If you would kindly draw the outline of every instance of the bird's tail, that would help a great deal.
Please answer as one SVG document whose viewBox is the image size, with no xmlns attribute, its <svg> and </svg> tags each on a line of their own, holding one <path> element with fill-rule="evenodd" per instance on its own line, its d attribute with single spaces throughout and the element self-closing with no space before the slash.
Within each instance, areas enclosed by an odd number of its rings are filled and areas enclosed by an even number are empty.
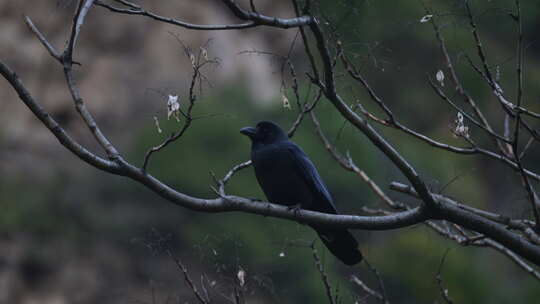
<svg viewBox="0 0 540 304">
<path fill-rule="evenodd" d="M 346 229 L 339 229 L 319 228 L 313 227 L 317 232 L 320 238 L 330 252 L 346 265 L 354 265 L 362 261 L 363 257 L 358 247 L 358 243 L 351 233 Z"/>
</svg>

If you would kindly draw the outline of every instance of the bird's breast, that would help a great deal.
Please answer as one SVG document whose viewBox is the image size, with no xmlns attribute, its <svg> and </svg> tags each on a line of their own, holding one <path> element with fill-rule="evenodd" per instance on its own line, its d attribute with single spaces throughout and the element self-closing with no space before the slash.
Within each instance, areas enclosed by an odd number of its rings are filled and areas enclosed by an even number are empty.
<svg viewBox="0 0 540 304">
<path fill-rule="evenodd" d="M 298 170 L 287 151 L 276 149 L 260 150 L 252 154 L 252 159 L 257 179 L 263 191 L 270 202 L 286 205 L 291 205 L 300 204 L 304 206 L 310 205 L 313 198 L 311 191 L 303 178 L 298 174 Z"/>
</svg>

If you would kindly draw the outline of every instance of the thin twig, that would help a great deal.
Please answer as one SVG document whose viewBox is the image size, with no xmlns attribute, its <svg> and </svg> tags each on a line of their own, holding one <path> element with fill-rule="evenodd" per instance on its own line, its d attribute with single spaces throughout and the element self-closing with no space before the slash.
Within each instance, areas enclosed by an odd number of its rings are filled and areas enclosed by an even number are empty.
<svg viewBox="0 0 540 304">
<path fill-rule="evenodd" d="M 306 100 L 303 107 L 297 116 L 297 117 L 293 123 L 293 124 L 287 133 L 289 138 L 292 138 L 303 120 L 303 119 L 307 113 L 312 113 L 315 108 L 317 104 L 320 100 L 322 96 L 322 90 L 319 89 L 317 95 L 311 104 L 308 104 Z"/>
<path fill-rule="evenodd" d="M 519 146 L 519 136 L 521 117 L 520 112 L 517 112 L 515 116 L 514 136 L 512 144 L 512 148 L 516 163 L 521 174 L 523 183 L 528 195 L 528 199 L 531 204 L 531 206 L 536 223 L 535 231 L 540 232 L 540 213 L 538 205 L 540 204 L 538 201 L 537 196 L 531 184 L 522 164 L 518 150 Z M 516 15 L 518 26 L 517 54 L 518 60 L 516 68 L 518 86 L 517 87 L 517 99 L 516 103 L 517 107 L 521 106 L 523 91 L 523 68 L 524 64 L 523 36 L 520 1 L 516 0 L 515 2 L 516 6 Z"/>
<path fill-rule="evenodd" d="M 364 260 L 365 263 L 370 271 L 374 274 L 377 279 L 377 280 L 379 287 L 380 293 L 379 293 L 381 297 L 380 299 L 383 304 L 388 304 L 390 303 L 387 296 L 386 291 L 386 287 L 385 289 L 384 283 L 380 274 L 378 270 L 366 260 Z"/>
<path fill-rule="evenodd" d="M 430 85 L 435 92 L 439 97 L 445 101 L 454 108 L 454 109 L 460 113 L 475 125 L 486 132 L 490 135 L 505 143 L 511 143 L 511 141 L 503 136 L 496 133 L 490 128 L 489 128 L 483 123 L 477 121 L 470 115 L 467 112 L 460 108 L 448 97 L 446 95 L 439 86 L 436 85 L 432 79 L 428 76 L 428 81 Z"/>
<path fill-rule="evenodd" d="M 100 0 L 95 0 L 95 4 L 116 13 L 131 15 L 137 15 L 147 17 L 158 21 L 193 30 L 234 30 L 245 29 L 260 26 L 269 26 L 283 28 L 285 29 L 305 25 L 312 21 L 310 16 L 301 16 L 289 19 L 272 17 L 263 15 L 253 12 L 249 12 L 242 9 L 233 0 L 222 0 L 237 16 L 244 20 L 249 20 L 249 22 L 237 24 L 207 25 L 202 25 L 189 23 L 176 19 L 162 16 L 146 10 L 140 7 L 132 7 L 129 9 L 119 8 L 108 4 Z"/>
<path fill-rule="evenodd" d="M 489 247 L 494 249 L 506 256 L 518 266 L 524 270 L 536 279 L 540 281 L 540 273 L 528 264 L 519 256 L 513 251 L 496 241 L 486 237 L 485 235 L 479 234 L 471 237 L 464 232 L 461 227 L 454 225 L 455 228 L 457 228 L 461 235 L 456 234 L 442 228 L 431 221 L 424 222 L 431 228 L 439 234 L 455 241 L 459 244 L 465 246 L 470 246 Z M 446 203 L 450 203 L 458 207 L 468 211 L 501 223 L 518 230 L 523 230 L 525 234 L 533 234 L 535 239 L 538 239 L 538 235 L 535 235 L 531 228 L 527 228 L 530 224 L 522 221 L 512 220 L 506 217 L 470 207 L 456 202 L 448 198 L 438 195 L 434 195 L 436 199 L 440 199 Z M 417 195 L 412 188 L 402 184 L 395 182 L 391 184 L 391 188 L 414 196 L 418 196 Z"/>
<path fill-rule="evenodd" d="M 440 28 L 434 16 L 430 20 L 441 50 L 446 62 L 448 70 L 450 71 L 451 79 L 457 90 L 462 96 L 464 98 L 465 102 L 469 104 L 474 111 L 476 116 L 480 119 L 480 121 L 489 133 L 495 133 L 492 128 L 484 114 L 474 100 L 468 93 L 464 88 L 461 82 L 455 69 L 450 56 L 447 49 L 445 40 Z M 503 153 L 507 152 L 502 143 L 495 139 L 495 143 L 499 146 L 499 148 Z M 427 14 L 434 15 L 426 6 L 425 8 Z"/>
<path fill-rule="evenodd" d="M 196 286 L 191 278 L 187 269 L 180 259 L 173 254 L 170 248 L 167 248 L 165 251 L 168 256 L 172 259 L 177 267 L 182 273 L 185 281 L 196 297 L 198 301 L 202 304 L 208 304 L 209 302 L 201 295 Z"/>
<path fill-rule="evenodd" d="M 75 155 L 88 164 L 98 169 L 114 174 L 123 175 L 121 168 L 117 163 L 103 158 L 95 154 L 88 150 L 69 135 L 47 111 L 40 105 L 35 100 L 15 72 L 6 65 L 0 60 L 0 74 L 8 81 L 19 96 L 21 100 L 30 110 L 56 138 L 60 143 Z"/>
<path fill-rule="evenodd" d="M 112 0 L 114 1 L 122 4 L 129 7 L 136 9 L 140 9 L 141 7 L 141 6 L 131 2 L 124 0 Z"/>
<path fill-rule="evenodd" d="M 220 195 L 224 196 L 226 195 L 225 191 L 225 187 L 228 181 L 232 178 L 234 174 L 243 169 L 248 167 L 252 164 L 252 160 L 247 160 L 249 161 L 246 161 L 236 165 L 230 169 L 226 175 L 221 180 L 217 181 L 218 185 L 218 190 L 220 194 Z"/>
<path fill-rule="evenodd" d="M 48 51 L 51 56 L 57 60 L 60 61 L 62 60 L 62 54 L 55 49 L 49 42 L 45 37 L 37 28 L 32 21 L 28 16 L 24 16 L 24 20 L 27 25 L 45 47 Z"/>
<path fill-rule="evenodd" d="M 41 33 L 28 17 L 25 19 L 26 23 L 48 51 L 52 57 L 59 61 L 63 66 L 66 81 L 77 111 L 85 123 L 96 140 L 105 151 L 110 159 L 121 164 L 125 163 L 116 149 L 103 133 L 95 121 L 91 113 L 87 110 L 75 81 L 72 69 L 74 62 L 72 58 L 74 49 L 81 29 L 84 23 L 86 15 L 93 5 L 94 0 L 81 0 L 78 5 L 77 10 L 74 16 L 70 37 L 67 45 L 62 54 L 58 53 Z"/>
<path fill-rule="evenodd" d="M 370 179 L 368 175 L 362 170 L 357 167 L 352 159 L 349 154 L 346 158 L 339 154 L 339 153 L 326 137 L 323 132 L 319 122 L 314 112 L 310 112 L 311 118 L 315 126 L 316 133 L 321 140 L 323 144 L 326 149 L 337 162 L 345 169 L 349 171 L 353 172 L 368 184 L 368 185 L 377 196 L 388 205 L 394 208 L 398 206 L 398 204 L 388 197 L 374 181 Z"/>
<path fill-rule="evenodd" d="M 306 32 L 304 27 L 300 26 L 299 28 L 303 42 L 304 48 L 310 63 L 310 66 L 312 70 L 314 82 L 319 82 L 320 77 L 316 61 L 311 49 L 309 45 L 309 40 Z M 298 5 L 297 0 L 291 0 L 297 17 L 298 17 L 302 14 L 309 14 L 309 8 L 310 0 L 306 1 L 306 5 L 303 12 L 301 13 Z"/>
<path fill-rule="evenodd" d="M 459 208 L 483 217 L 490 220 L 507 226 L 512 229 L 523 231 L 532 227 L 534 227 L 534 222 L 513 219 L 507 216 L 475 208 L 463 203 L 461 203 L 451 198 L 444 196 L 440 194 L 433 194 L 436 199 L 441 202 L 453 205 Z M 390 189 L 409 195 L 419 198 L 415 190 L 411 187 L 407 185 L 397 182 L 391 182 L 390 185 Z"/>
<path fill-rule="evenodd" d="M 363 290 L 370 295 L 374 297 L 380 301 L 384 303 L 389 303 L 387 302 L 386 302 L 384 297 L 378 292 L 368 286 L 361 280 L 355 275 L 351 275 L 350 280 L 350 281 L 358 286 Z"/>
<path fill-rule="evenodd" d="M 443 282 L 441 272 L 442 274 L 442 268 L 450 250 L 448 249 L 447 249 L 442 258 L 437 272 L 436 279 L 439 289 L 441 295 L 447 304 L 453 304 L 453 300 L 450 297 L 448 289 L 443 286 Z"/>
<path fill-rule="evenodd" d="M 192 67 L 192 75 L 189 88 L 189 104 L 186 112 L 179 110 L 184 118 L 184 122 L 181 129 L 172 134 L 160 144 L 151 148 L 146 152 L 141 169 L 146 172 L 148 164 L 152 155 L 157 152 L 165 148 L 170 144 L 176 141 L 183 136 L 186 131 L 190 128 L 194 119 L 192 112 L 194 108 L 197 97 L 194 91 L 197 83 L 201 83 L 202 75 L 203 77 L 202 70 L 207 64 L 219 64 L 219 60 L 207 58 L 205 47 L 200 47 L 196 57 L 189 47 L 184 44 L 176 35 L 175 37 L 182 46 L 186 57 L 191 61 Z M 202 91 L 202 88 L 198 89 Z"/>
<path fill-rule="evenodd" d="M 313 258 L 315 262 L 315 265 L 321 276 L 321 279 L 325 288 L 326 293 L 328 300 L 330 304 L 336 304 L 334 298 L 332 294 L 332 289 L 327 275 L 325 271 L 316 249 L 315 246 L 315 242 L 313 242 L 310 247 L 311 247 L 312 251 Z"/>
</svg>

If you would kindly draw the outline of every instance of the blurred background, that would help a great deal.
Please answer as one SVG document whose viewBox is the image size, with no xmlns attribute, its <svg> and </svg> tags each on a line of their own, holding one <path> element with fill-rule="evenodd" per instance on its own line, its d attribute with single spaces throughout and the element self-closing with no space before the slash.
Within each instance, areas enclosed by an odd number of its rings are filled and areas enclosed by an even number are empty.
<svg viewBox="0 0 540 304">
<path fill-rule="evenodd" d="M 203 282 L 216 303 L 230 303 L 239 270 L 246 271 L 246 299 L 251 303 L 327 303 L 325 292 L 309 246 L 318 237 L 307 227 L 287 221 L 239 213 L 209 214 L 189 211 L 171 204 L 133 181 L 101 172 L 85 164 L 68 152 L 31 114 L 4 80 L 0 80 L 0 303 L 192 303 L 196 300 L 166 249 L 183 261 L 197 285 Z M 178 95 L 182 108 L 186 105 L 192 65 L 178 39 L 197 53 L 203 45 L 211 58 L 219 58 L 219 64 L 203 70 L 208 79 L 197 92 L 195 115 L 200 117 L 183 137 L 150 160 L 149 171 L 170 186 L 194 196 L 214 198 L 212 173 L 221 178 L 232 166 L 249 159 L 250 142 L 237 131 L 260 120 L 274 120 L 289 129 L 297 114 L 289 76 L 282 73 L 278 57 L 251 52 L 258 51 L 290 55 L 300 80 L 301 96 L 314 96 L 303 76 L 310 70 L 299 40 L 292 46 L 298 31 L 256 28 L 243 31 L 195 32 L 135 16 L 117 15 L 97 6 L 88 15 L 75 55 L 77 80 L 85 101 L 105 133 L 130 162 L 141 165 L 145 152 L 182 126 L 173 119 L 167 120 L 167 95 Z M 404 125 L 454 146 L 466 144 L 452 136 L 451 127 L 457 113 L 433 93 L 426 79 L 446 67 L 430 24 L 419 21 L 426 14 L 424 4 L 435 11 L 463 84 L 484 111 L 496 131 L 502 132 L 504 117 L 487 84 L 467 65 L 464 54 L 478 62 L 462 1 L 322 1 L 320 12 L 328 21 L 327 31 L 335 31 L 346 51 Z M 435 278 L 442 256 L 450 249 L 442 270 L 443 281 L 456 303 L 535 303 L 540 296 L 539 283 L 498 252 L 489 249 L 462 247 L 420 225 L 395 231 L 374 232 L 354 231 L 369 262 L 379 270 L 391 303 L 442 303 Z M 30 1 L 6 0 L 0 1 L 0 59 L 16 71 L 37 100 L 80 142 L 97 153 L 102 153 L 74 109 L 60 65 L 52 59 L 24 24 L 22 16 L 27 14 L 55 47 L 62 50 L 67 39 L 76 1 Z M 511 217 L 530 218 L 530 209 L 517 174 L 497 162 L 476 156 L 460 156 L 434 149 L 394 130 L 380 130 L 426 179 L 432 190 Z M 497 69 L 503 87 L 511 99 L 516 96 L 516 24 L 508 13 L 515 10 L 513 1 L 471 1 L 491 65 Z M 360 214 L 363 206 L 382 208 L 382 204 L 358 178 L 339 167 L 322 146 L 309 119 L 305 120 L 294 137 L 313 160 L 343 213 Z M 349 151 L 358 166 L 385 190 L 390 182 L 406 179 L 323 99 L 316 110 L 327 136 L 344 152 Z M 526 51 L 524 103 L 539 112 L 540 46 L 540 5 L 534 1 L 522 1 Z M 219 0 L 191 1 L 138 1 L 144 8 L 163 15 L 199 24 L 238 23 Z M 349 280 L 354 274 L 375 289 L 378 280 L 365 266 L 348 269 L 317 244 L 323 264 L 343 303 L 373 303 L 377 302 Z M 251 167 L 239 172 L 226 188 L 230 194 L 263 199 Z M 336 80 L 340 91 L 349 103 L 359 100 L 369 109 L 378 112 L 359 85 L 342 76 Z M 291 1 L 257 1 L 258 11 L 271 16 L 293 17 Z M 533 144 L 523 159 L 531 170 L 539 170 L 538 146 Z M 493 150 L 493 144 L 482 132 L 470 126 L 473 140 Z M 284 108 L 281 95 L 287 95 L 293 109 Z M 389 192 L 392 197 L 417 205 L 408 198 Z M 155 116 L 164 132 L 157 132 Z"/>
</svg>

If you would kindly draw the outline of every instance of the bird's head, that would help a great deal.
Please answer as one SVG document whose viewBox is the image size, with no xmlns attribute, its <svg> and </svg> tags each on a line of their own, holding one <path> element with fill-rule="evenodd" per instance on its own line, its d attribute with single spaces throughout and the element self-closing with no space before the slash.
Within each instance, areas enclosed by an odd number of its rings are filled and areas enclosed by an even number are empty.
<svg viewBox="0 0 540 304">
<path fill-rule="evenodd" d="M 276 142 L 289 140 L 287 134 L 276 124 L 272 122 L 268 121 L 261 121 L 254 127 L 246 127 L 241 129 L 240 133 L 249 137 L 252 141 L 254 143 L 271 144 Z"/>
</svg>

